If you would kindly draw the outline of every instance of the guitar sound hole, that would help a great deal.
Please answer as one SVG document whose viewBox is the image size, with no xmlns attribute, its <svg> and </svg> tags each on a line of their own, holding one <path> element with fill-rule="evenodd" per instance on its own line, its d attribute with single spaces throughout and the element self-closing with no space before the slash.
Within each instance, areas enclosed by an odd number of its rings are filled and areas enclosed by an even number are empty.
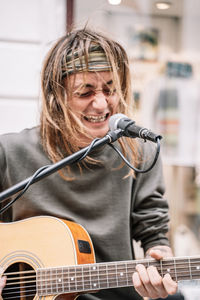
<svg viewBox="0 0 200 300">
<path fill-rule="evenodd" d="M 34 297 L 36 293 L 36 273 L 32 267 L 26 263 L 20 262 L 21 263 L 16 263 L 11 265 L 6 269 L 5 273 L 7 277 L 7 282 L 5 287 L 3 290 L 2 294 L 3 300 L 15 299 L 32 300 Z"/>
</svg>

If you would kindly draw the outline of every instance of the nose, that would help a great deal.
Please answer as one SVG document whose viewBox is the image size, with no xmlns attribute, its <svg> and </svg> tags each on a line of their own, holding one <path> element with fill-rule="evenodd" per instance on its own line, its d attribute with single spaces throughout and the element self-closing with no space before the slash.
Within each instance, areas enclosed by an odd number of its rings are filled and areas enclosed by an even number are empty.
<svg viewBox="0 0 200 300">
<path fill-rule="evenodd" d="M 107 108 L 108 103 L 107 98 L 104 94 L 102 90 L 99 90 L 98 92 L 97 90 L 94 96 L 92 104 L 94 109 L 95 108 L 97 110 L 105 110 L 103 109 Z"/>
</svg>

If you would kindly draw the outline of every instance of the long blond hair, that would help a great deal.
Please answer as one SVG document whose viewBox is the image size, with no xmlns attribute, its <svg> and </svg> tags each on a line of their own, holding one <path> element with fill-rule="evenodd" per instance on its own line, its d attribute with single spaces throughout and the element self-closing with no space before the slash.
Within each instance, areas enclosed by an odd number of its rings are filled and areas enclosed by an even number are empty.
<svg viewBox="0 0 200 300">
<path fill-rule="evenodd" d="M 85 28 L 83 29 L 75 30 L 59 39 L 49 52 L 45 60 L 42 72 L 41 82 L 42 86 L 42 101 L 41 124 L 41 135 L 43 146 L 49 158 L 54 162 L 56 162 L 73 153 L 80 150 L 78 142 L 80 134 L 88 137 L 86 130 L 80 121 L 66 105 L 66 92 L 69 97 L 73 91 L 67 90 L 63 83 L 69 75 L 66 69 L 66 61 L 69 54 L 73 57 L 73 53 L 78 52 L 80 59 L 84 56 L 85 61 L 88 61 L 89 50 L 92 43 L 99 45 L 110 63 L 113 75 L 115 87 L 120 98 L 118 112 L 122 113 L 132 118 L 133 112 L 132 92 L 130 78 L 129 65 L 127 55 L 122 46 L 117 42 L 101 33 Z M 119 141 L 123 153 L 126 157 L 128 156 L 132 164 L 136 164 L 138 158 L 137 153 L 136 141 L 132 139 L 122 138 Z M 72 179 L 71 168 L 67 167 L 67 172 L 61 174 L 67 180 Z M 88 156 L 84 161 L 94 164 L 99 163 Z M 74 65 L 74 73 L 77 72 Z M 81 171 L 81 164 L 79 164 L 80 169 Z"/>
</svg>

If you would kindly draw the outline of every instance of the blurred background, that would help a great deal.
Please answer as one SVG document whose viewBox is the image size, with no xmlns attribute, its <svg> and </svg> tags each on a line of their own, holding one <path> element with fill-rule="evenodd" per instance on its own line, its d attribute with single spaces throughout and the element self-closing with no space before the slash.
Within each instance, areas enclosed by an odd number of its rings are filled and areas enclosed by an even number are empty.
<svg viewBox="0 0 200 300">
<path fill-rule="evenodd" d="M 162 152 L 165 180 L 167 189 L 166 196 L 169 200 L 171 219 L 169 237 L 176 256 L 200 255 L 200 87 L 200 0 L 194 0 L 93 0 L 0 0 L 0 129 L 0 133 L 17 131 L 39 124 L 40 98 L 40 75 L 42 63 L 47 51 L 55 40 L 73 27 L 83 27 L 86 23 L 91 27 L 104 31 L 122 44 L 127 51 L 130 59 L 132 82 L 132 88 L 135 110 L 135 119 L 139 124 L 147 127 L 163 135 L 162 146 Z M 198 282 L 180 286 L 185 294 L 186 299 L 199 299 L 200 290 Z M 139 259 L 142 255 L 139 246 L 135 245 Z"/>
</svg>

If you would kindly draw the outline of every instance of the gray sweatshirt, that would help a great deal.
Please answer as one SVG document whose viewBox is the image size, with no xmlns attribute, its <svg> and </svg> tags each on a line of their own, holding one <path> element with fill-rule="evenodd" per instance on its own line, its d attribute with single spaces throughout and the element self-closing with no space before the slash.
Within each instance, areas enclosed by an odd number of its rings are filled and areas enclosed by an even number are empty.
<svg viewBox="0 0 200 300">
<path fill-rule="evenodd" d="M 123 178 L 129 171 L 127 165 L 117 170 L 112 170 L 121 164 L 121 159 L 115 151 L 107 145 L 93 153 L 94 157 L 101 160 L 102 164 L 84 168 L 81 175 L 78 168 L 74 163 L 72 169 L 76 179 L 72 181 L 65 181 L 57 172 L 31 186 L 25 194 L 6 212 L 2 216 L 3 221 L 14 221 L 37 215 L 49 215 L 74 221 L 84 226 L 90 235 L 94 245 L 97 262 L 121 261 L 134 259 L 134 253 L 131 239 L 140 240 L 145 251 L 155 245 L 168 245 L 168 241 L 165 235 L 168 229 L 168 202 L 163 198 L 164 188 L 160 158 L 152 170 L 144 174 L 137 174 L 135 179 L 131 177 Z M 16 134 L 8 134 L 0 136 L 0 192 L 32 175 L 40 167 L 51 164 L 40 143 L 39 128 L 31 128 Z M 126 299 L 141 299 L 132 287 L 126 288 L 104 290 L 94 294 L 83 295 L 78 299 L 107 299 L 111 300 Z M 155 154 L 151 143 L 144 143 L 142 159 L 139 168 L 145 169 L 150 165 Z"/>
</svg>

